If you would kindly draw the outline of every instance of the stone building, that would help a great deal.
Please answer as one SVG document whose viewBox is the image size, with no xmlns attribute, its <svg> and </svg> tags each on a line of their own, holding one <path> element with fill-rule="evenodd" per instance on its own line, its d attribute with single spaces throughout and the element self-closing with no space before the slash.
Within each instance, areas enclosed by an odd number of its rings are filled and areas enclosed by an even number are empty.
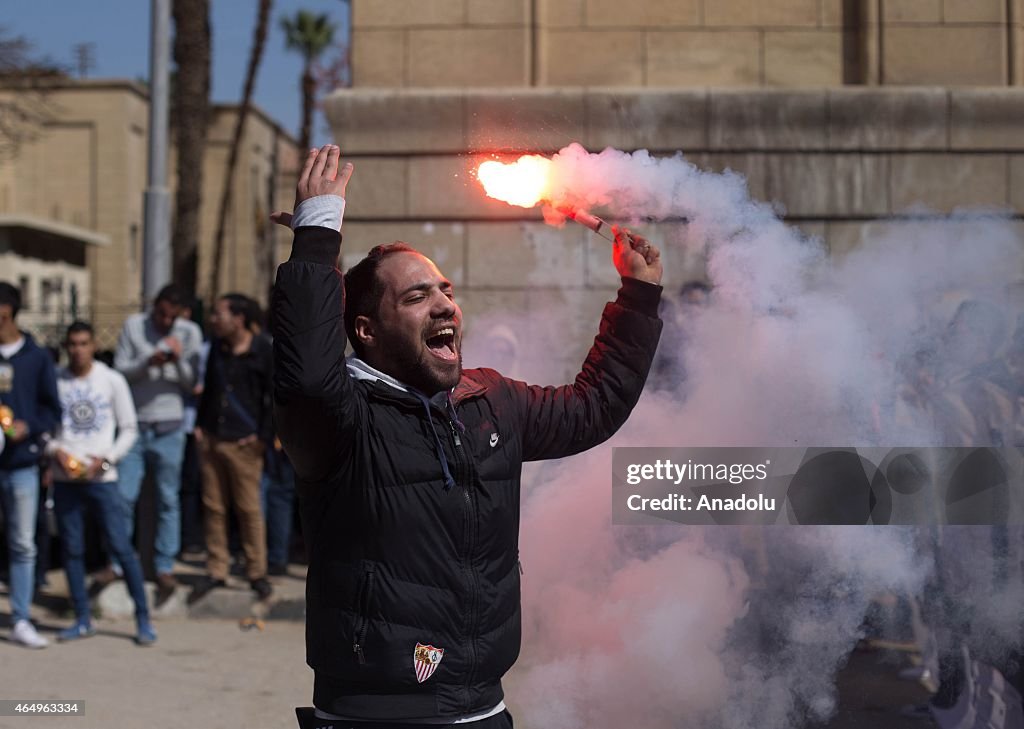
<svg viewBox="0 0 1024 729">
<path fill-rule="evenodd" d="M 26 304 L 23 322 L 53 342 L 56 329 L 71 315 L 95 317 L 98 324 L 112 326 L 134 306 L 137 311 L 141 277 L 140 262 L 142 211 L 141 193 L 145 185 L 146 135 L 148 98 L 142 86 L 128 82 L 51 82 L 41 92 L 30 91 L 13 84 L 1 92 L 5 94 L 41 94 L 50 119 L 0 164 L 0 215 L 26 216 L 76 232 L 73 237 L 84 241 L 90 236 L 102 238 L 104 245 L 86 245 L 83 261 L 71 251 L 79 245 L 66 234 L 60 256 L 78 271 L 43 276 L 39 249 L 30 243 L 24 247 L 16 273 L 13 260 L 0 275 L 20 284 Z M 54 278 L 73 279 L 58 288 L 64 294 L 57 301 L 51 301 Z M 73 307 L 71 299 L 72 285 L 77 295 Z"/>
<path fill-rule="evenodd" d="M 595 0 L 352 0 L 352 88 L 335 92 L 325 104 L 337 141 L 357 166 L 346 215 L 346 251 L 354 258 L 376 243 L 402 238 L 420 246 L 452 276 L 473 316 L 500 308 L 532 314 L 566 306 L 581 318 L 565 357 L 565 372 L 571 372 L 591 335 L 596 313 L 616 283 L 605 242 L 577 226 L 558 229 L 543 225 L 538 214 L 485 199 L 470 174 L 483 154 L 527 152 L 551 153 L 574 141 L 595 152 L 607 146 L 662 155 L 679 151 L 702 168 L 743 172 L 755 198 L 775 202 L 787 221 L 824 240 L 834 255 L 842 255 L 880 225 L 899 224 L 908 209 L 920 205 L 939 213 L 964 205 L 1024 209 L 1024 0 Z M 703 261 L 668 246 L 668 285 L 703 275 Z M 646 228 L 655 239 L 672 241 L 672 224 Z"/>
<path fill-rule="evenodd" d="M 208 135 L 204 167 L 204 187 L 200 226 L 200 240 L 197 290 L 207 300 L 214 294 L 232 291 L 248 294 L 266 306 L 278 263 L 288 258 L 292 236 L 287 229 L 271 224 L 269 214 L 277 210 L 290 210 L 294 202 L 296 177 L 299 158 L 296 139 L 256 106 L 251 109 L 244 132 L 243 145 L 229 211 L 224 253 L 225 257 L 216 291 L 210 291 L 209 281 L 211 273 L 218 207 L 226 179 L 226 164 L 233 132 L 237 119 L 237 106 L 217 105 L 213 107 L 213 121 Z"/>
<path fill-rule="evenodd" d="M 87 264 L 92 248 L 110 245 L 109 237 L 79 226 L 56 222 L 32 215 L 0 213 L 0 278 L 21 289 L 23 312 L 19 316 L 20 325 L 40 334 L 49 342 L 57 341 L 63 329 L 74 319 L 86 314 L 91 288 L 91 278 Z"/>
<path fill-rule="evenodd" d="M 148 94 L 143 86 L 131 81 L 54 79 L 41 90 L 49 120 L 0 163 L 0 278 L 23 286 L 27 303 L 22 322 L 52 343 L 72 315 L 92 319 L 103 346 L 112 346 L 124 317 L 141 309 L 143 194 L 146 184 Z M 266 221 L 271 208 L 287 208 L 293 203 L 296 157 L 295 140 L 261 111 L 255 108 L 248 119 L 232 200 L 219 291 L 242 291 L 265 303 L 276 262 L 285 256 L 288 232 L 274 230 Z M 205 162 L 199 250 L 199 293 L 207 297 L 217 210 L 224 184 L 227 153 L 237 113 L 233 106 L 215 106 Z M 0 94 L 36 93 L 9 81 Z"/>
</svg>

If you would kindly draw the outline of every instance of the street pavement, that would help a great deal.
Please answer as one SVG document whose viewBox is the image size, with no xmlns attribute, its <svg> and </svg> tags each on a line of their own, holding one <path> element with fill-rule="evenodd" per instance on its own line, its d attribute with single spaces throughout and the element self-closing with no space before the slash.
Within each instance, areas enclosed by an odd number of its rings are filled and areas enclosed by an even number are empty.
<svg viewBox="0 0 1024 729">
<path fill-rule="evenodd" d="M 227 588 L 214 590 L 193 608 L 185 607 L 190 583 L 203 572 L 198 566 L 179 562 L 175 573 L 182 582 L 175 596 L 153 616 L 159 639 L 155 646 L 144 648 L 135 645 L 132 606 L 122 581 L 108 586 L 94 602 L 94 611 L 109 616 L 93 618 L 99 635 L 71 643 L 55 643 L 55 632 L 72 622 L 63 570 L 49 571 L 48 584 L 31 609 L 38 628 L 52 643 L 47 649 L 33 651 L 6 642 L 10 611 L 4 586 L 0 601 L 0 699 L 86 700 L 84 717 L 0 717 L 0 729 L 44 726 L 56 723 L 66 729 L 178 729 L 295 728 L 294 707 L 311 704 L 312 672 L 305 664 L 303 610 L 304 568 L 291 565 L 290 576 L 271 578 L 276 591 L 269 604 L 256 604 L 245 580 L 232 575 Z M 259 626 L 243 630 L 243 618 L 261 617 Z M 147 583 L 151 606 L 153 585 Z"/>
<path fill-rule="evenodd" d="M 64 729 L 232 729 L 243 728 L 295 729 L 294 707 L 311 702 L 312 672 L 304 663 L 303 623 L 298 621 L 268 621 L 262 632 L 256 629 L 242 631 L 237 620 L 214 619 L 204 620 L 170 619 L 156 622 L 160 640 L 153 647 L 141 648 L 133 643 L 134 624 L 133 620 L 96 620 L 97 636 L 68 644 L 52 644 L 44 650 L 31 650 L 0 642 L 0 699 L 85 700 L 84 717 L 0 717 L 0 728 L 21 729 L 57 725 Z M 51 630 L 67 625 L 48 618 L 39 622 L 44 634 L 53 639 Z"/>
<path fill-rule="evenodd" d="M 6 642 L 9 609 L 5 592 L 0 595 L 0 699 L 85 701 L 84 717 L 0 717 L 0 729 L 58 725 L 63 729 L 180 729 L 295 729 L 294 707 L 311 703 L 312 672 L 305 664 L 302 614 L 303 570 L 293 565 L 291 576 L 274 578 L 275 595 L 269 606 L 255 603 L 245 581 L 234 576 L 228 588 L 216 590 L 191 609 L 185 607 L 186 584 L 154 622 L 160 636 L 156 646 L 139 648 L 132 641 L 134 626 L 123 585 L 116 583 L 106 589 L 96 604 L 121 618 L 101 617 L 94 620 L 98 636 L 34 651 Z M 908 705 L 925 701 L 929 695 L 919 684 L 895 678 L 906 658 L 888 651 L 857 651 L 851 654 L 838 677 L 839 713 L 817 729 L 928 729 L 935 726 L 929 719 L 909 719 L 901 710 Z M 67 626 L 71 619 L 62 571 L 49 572 L 50 586 L 32 611 L 41 632 L 53 641 L 56 630 Z M 530 699 L 519 690 L 519 676 L 514 669 L 505 680 L 510 708 Z M 188 581 L 200 572 L 182 566 L 178 578 Z M 258 627 L 245 628 L 244 620 L 254 617 L 262 618 Z M 516 724 L 521 729 L 560 729 L 525 725 L 520 714 Z M 528 666 L 530 658 L 524 654 L 518 669 Z M 644 729 L 640 720 L 633 729 Z"/>
</svg>

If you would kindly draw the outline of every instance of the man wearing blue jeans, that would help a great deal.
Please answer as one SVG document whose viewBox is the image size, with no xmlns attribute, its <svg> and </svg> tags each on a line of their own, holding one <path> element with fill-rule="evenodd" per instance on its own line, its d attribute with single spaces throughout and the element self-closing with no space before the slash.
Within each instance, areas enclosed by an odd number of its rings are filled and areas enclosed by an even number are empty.
<svg viewBox="0 0 1024 729">
<path fill-rule="evenodd" d="M 65 343 L 70 364 L 59 372 L 58 387 L 62 409 L 61 426 L 58 434 L 48 443 L 47 452 L 52 458 L 51 471 L 55 485 L 54 501 L 63 547 L 65 569 L 76 617 L 74 624 L 58 634 L 58 640 L 69 641 L 94 635 L 85 580 L 84 516 L 90 506 L 97 518 L 111 552 L 123 569 L 126 582 L 135 605 L 137 629 L 135 640 L 140 645 L 151 645 L 157 637 L 150 623 L 141 566 L 125 529 L 124 506 L 117 488 L 117 464 L 133 445 L 137 435 L 136 416 L 130 389 L 123 375 L 94 359 L 95 345 L 92 326 L 79 320 L 68 328 Z"/>
<path fill-rule="evenodd" d="M 129 535 L 134 532 L 134 512 L 147 466 L 152 467 L 157 489 L 157 524 L 154 548 L 157 579 L 156 607 L 162 605 L 175 592 L 176 582 L 172 574 L 175 559 L 180 547 L 180 504 L 179 495 L 185 439 L 183 424 L 185 397 L 195 385 L 195 367 L 201 343 L 197 328 L 179 317 L 186 301 L 184 291 L 172 284 L 161 289 L 150 312 L 133 315 L 127 319 L 120 334 L 115 356 L 115 366 L 129 381 L 137 411 L 139 438 L 119 466 L 119 490 L 126 506 L 125 517 Z"/>
<path fill-rule="evenodd" d="M 0 282 L 0 403 L 3 407 L 0 419 L 6 442 L 0 457 L 0 500 L 5 518 L 10 559 L 9 591 L 12 614 L 11 641 L 34 649 L 48 645 L 29 620 L 29 606 L 34 586 L 36 557 L 35 530 L 38 506 L 40 443 L 57 425 L 60 412 L 53 362 L 48 352 L 36 345 L 31 336 L 18 330 L 16 318 L 22 304 L 19 289 L 6 282 Z"/>
</svg>

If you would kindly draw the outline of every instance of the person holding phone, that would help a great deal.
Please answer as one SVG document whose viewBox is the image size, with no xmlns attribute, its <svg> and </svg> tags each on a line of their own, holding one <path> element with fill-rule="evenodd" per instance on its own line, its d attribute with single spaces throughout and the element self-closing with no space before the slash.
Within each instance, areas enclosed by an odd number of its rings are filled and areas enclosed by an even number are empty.
<svg viewBox="0 0 1024 729">
<path fill-rule="evenodd" d="M 179 495 L 185 440 L 183 424 L 185 398 L 195 386 L 198 354 L 202 344 L 200 330 L 191 322 L 179 317 L 188 298 L 180 287 L 170 284 L 160 290 L 149 313 L 135 314 L 126 320 L 119 337 L 115 358 L 115 367 L 129 382 L 137 411 L 139 435 L 137 440 L 120 465 L 118 487 L 126 506 L 125 515 L 128 534 L 134 534 L 134 512 L 148 464 L 153 469 L 157 488 L 157 522 L 154 565 L 157 576 L 156 607 L 161 606 L 175 592 L 176 582 L 173 573 L 174 560 L 180 549 L 180 502 Z M 102 579 L 111 579 L 108 572 Z"/>
</svg>

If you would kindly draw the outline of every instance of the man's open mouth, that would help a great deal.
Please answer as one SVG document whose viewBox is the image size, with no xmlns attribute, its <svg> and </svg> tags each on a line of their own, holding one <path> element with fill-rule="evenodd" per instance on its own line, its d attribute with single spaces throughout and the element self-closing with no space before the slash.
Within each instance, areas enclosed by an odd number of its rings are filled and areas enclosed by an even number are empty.
<svg viewBox="0 0 1024 729">
<path fill-rule="evenodd" d="M 429 350 L 438 357 L 447 361 L 456 361 L 458 357 L 455 342 L 455 329 L 452 327 L 446 327 L 439 330 L 426 339 L 426 344 Z"/>
</svg>

